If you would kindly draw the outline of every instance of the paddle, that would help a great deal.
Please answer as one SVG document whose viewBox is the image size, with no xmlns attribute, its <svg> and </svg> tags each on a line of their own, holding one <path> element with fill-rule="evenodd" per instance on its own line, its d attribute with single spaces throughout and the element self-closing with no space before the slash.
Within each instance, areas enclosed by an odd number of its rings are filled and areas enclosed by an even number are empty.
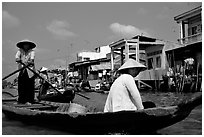
<svg viewBox="0 0 204 137">
<path fill-rule="evenodd" d="M 85 98 L 89 100 L 90 98 L 86 96 L 76 92 L 74 93 Z"/>
<path fill-rule="evenodd" d="M 25 67 L 27 68 L 36 75 L 47 83 L 48 83 L 48 85 L 52 87 L 56 92 L 57 90 L 57 94 L 58 92 L 61 96 L 63 94 L 60 92 L 51 84 L 41 76 L 28 66 L 27 66 L 22 62 L 18 62 L 21 64 Z M 79 93 L 74 92 L 76 93 L 76 94 L 83 97 L 87 99 L 91 99 L 90 98 L 86 96 Z"/>
<path fill-rule="evenodd" d="M 23 67 L 19 69 L 4 77 L 2 80 L 4 80 L 18 72 L 24 69 L 25 68 L 27 67 Z"/>
</svg>

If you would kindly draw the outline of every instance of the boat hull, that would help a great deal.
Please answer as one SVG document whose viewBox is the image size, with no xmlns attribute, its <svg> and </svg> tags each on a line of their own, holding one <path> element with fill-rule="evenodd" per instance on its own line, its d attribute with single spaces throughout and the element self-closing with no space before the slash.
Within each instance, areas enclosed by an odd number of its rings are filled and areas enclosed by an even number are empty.
<svg viewBox="0 0 204 137">
<path fill-rule="evenodd" d="M 38 102 L 32 106 L 25 106 L 21 107 L 13 105 L 12 101 L 10 100 L 3 102 L 2 107 L 2 111 L 6 116 L 10 118 L 14 118 L 18 120 L 21 120 L 27 123 L 43 125 L 53 128 L 52 127 L 67 131 L 70 133 L 79 134 L 107 134 L 112 133 L 145 134 L 153 133 L 158 130 L 169 126 L 178 122 L 186 118 L 190 114 L 191 110 L 202 103 L 202 94 L 189 100 L 183 102 L 178 105 L 166 107 L 160 107 L 150 108 L 142 110 L 136 111 L 130 111 L 108 112 L 107 113 L 101 112 L 97 112 L 93 113 L 89 112 L 83 113 L 70 113 L 66 108 L 67 106 L 68 110 L 70 104 L 49 102 Z M 61 108 L 59 110 L 60 106 L 66 106 Z"/>
<path fill-rule="evenodd" d="M 64 130 L 74 132 L 80 134 L 98 134 L 123 132 L 126 133 L 143 134 L 147 133 L 154 132 L 159 129 L 169 126 L 182 120 L 189 115 L 190 111 L 185 113 L 176 114 L 178 108 L 174 106 L 175 107 L 168 108 L 168 110 L 163 108 L 159 109 L 148 109 L 144 111 L 124 111 L 112 113 L 89 113 L 85 114 L 69 113 L 60 112 L 62 113 L 44 111 L 40 112 L 33 110 L 14 108 L 7 106 L 3 106 L 3 113 L 10 118 L 14 118 L 18 120 L 21 120 L 27 123 L 38 124 L 50 125 L 54 125 L 54 127 L 58 127 Z M 160 114 L 157 112 L 160 111 Z"/>
</svg>

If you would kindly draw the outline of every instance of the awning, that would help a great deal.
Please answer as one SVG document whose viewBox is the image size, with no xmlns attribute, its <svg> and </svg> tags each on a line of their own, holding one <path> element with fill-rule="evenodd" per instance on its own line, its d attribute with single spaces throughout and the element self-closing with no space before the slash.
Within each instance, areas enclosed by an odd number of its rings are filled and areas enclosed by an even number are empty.
<svg viewBox="0 0 204 137">
<path fill-rule="evenodd" d="M 91 65 L 91 69 L 92 71 L 105 70 L 111 69 L 111 63 L 104 63 L 106 64 L 95 65 Z"/>
<path fill-rule="evenodd" d="M 169 51 L 177 49 L 183 47 L 185 47 L 184 43 L 183 45 L 181 44 L 170 42 L 166 42 L 164 48 L 165 51 Z"/>
</svg>

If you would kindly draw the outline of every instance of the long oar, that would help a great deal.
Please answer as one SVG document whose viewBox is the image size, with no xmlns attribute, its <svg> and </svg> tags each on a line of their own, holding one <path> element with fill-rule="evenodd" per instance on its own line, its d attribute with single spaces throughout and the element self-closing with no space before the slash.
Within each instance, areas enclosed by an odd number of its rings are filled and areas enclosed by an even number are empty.
<svg viewBox="0 0 204 137">
<path fill-rule="evenodd" d="M 58 91 L 55 87 L 42 77 L 32 69 L 24 64 L 23 62 L 18 62 L 27 68 L 36 75 L 43 80 L 49 84 L 49 86 L 50 86 L 56 91 L 58 92 L 56 93 L 62 94 L 62 93 Z M 74 92 L 77 94 L 80 96 L 81 96 L 87 99 L 91 99 L 90 98 L 81 94 Z"/>
<path fill-rule="evenodd" d="M 90 98 L 86 96 L 76 92 L 74 93 L 76 94 L 87 99 L 91 99 Z"/>
<path fill-rule="evenodd" d="M 2 80 L 4 80 L 18 72 L 26 68 L 27 67 L 23 67 L 19 69 L 4 77 Z"/>
</svg>

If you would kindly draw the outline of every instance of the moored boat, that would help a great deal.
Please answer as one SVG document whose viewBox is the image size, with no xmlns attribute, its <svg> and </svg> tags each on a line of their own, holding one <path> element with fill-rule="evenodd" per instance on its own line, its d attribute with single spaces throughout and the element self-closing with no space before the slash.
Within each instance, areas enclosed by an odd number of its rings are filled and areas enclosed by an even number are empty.
<svg viewBox="0 0 204 137">
<path fill-rule="evenodd" d="M 82 106 L 75 104 L 74 105 L 75 110 L 71 109 L 72 104 L 68 103 L 60 103 L 44 101 L 37 102 L 31 105 L 19 104 L 15 104 L 16 101 L 11 99 L 3 99 L 2 108 L 3 113 L 7 116 L 11 118 L 15 118 L 22 121 L 27 122 L 31 122 L 37 124 L 41 124 L 52 125 L 55 127 L 77 134 L 104 134 L 121 132 L 125 133 L 140 134 L 144 134 L 156 131 L 176 123 L 186 118 L 190 114 L 191 110 L 202 103 L 202 93 L 199 92 L 194 94 L 180 103 L 176 105 L 165 107 L 160 107 L 148 108 L 143 110 L 135 111 L 128 111 L 110 112 L 106 113 L 102 112 L 91 112 Z"/>
</svg>

